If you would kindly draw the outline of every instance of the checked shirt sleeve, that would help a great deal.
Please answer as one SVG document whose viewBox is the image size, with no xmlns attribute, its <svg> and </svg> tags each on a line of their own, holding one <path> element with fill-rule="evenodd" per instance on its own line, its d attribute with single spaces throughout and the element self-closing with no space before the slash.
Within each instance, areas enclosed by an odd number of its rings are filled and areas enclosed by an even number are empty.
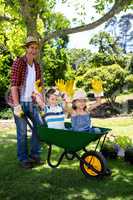
<svg viewBox="0 0 133 200">
<path fill-rule="evenodd" d="M 21 78 L 21 62 L 19 58 L 17 59 L 13 62 L 13 64 L 11 68 L 11 87 L 16 86 L 20 86 Z"/>
</svg>

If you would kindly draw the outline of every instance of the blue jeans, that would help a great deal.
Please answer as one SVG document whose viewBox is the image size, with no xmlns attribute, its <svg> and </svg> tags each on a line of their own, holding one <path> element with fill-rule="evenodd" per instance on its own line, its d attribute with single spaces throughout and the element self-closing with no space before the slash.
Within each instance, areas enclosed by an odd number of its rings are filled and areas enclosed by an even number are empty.
<svg viewBox="0 0 133 200">
<path fill-rule="evenodd" d="M 21 102 L 21 105 L 24 112 L 26 116 L 30 119 L 31 119 L 33 126 L 32 135 L 31 133 L 30 148 L 30 156 L 40 157 L 40 145 L 39 140 L 37 136 L 36 129 L 36 125 L 39 124 L 43 124 L 42 120 L 39 114 L 39 112 L 36 106 L 36 105 L 31 102 Z M 17 135 L 17 154 L 19 161 L 24 161 L 28 160 L 28 150 L 27 133 L 27 123 L 25 119 L 21 117 L 21 118 L 14 115 L 15 123 L 16 123 Z"/>
</svg>

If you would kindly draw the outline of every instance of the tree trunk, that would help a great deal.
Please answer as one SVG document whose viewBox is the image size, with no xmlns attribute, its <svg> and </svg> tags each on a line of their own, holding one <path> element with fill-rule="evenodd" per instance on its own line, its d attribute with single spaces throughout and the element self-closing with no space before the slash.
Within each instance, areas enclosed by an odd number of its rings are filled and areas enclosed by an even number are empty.
<svg viewBox="0 0 133 200">
<path fill-rule="evenodd" d="M 23 17 L 27 30 L 27 35 L 38 36 L 37 31 L 36 22 L 37 24 L 37 18 L 38 10 L 36 8 L 36 3 L 32 1 L 24 0 L 19 0 L 20 4 L 20 11 Z"/>
</svg>

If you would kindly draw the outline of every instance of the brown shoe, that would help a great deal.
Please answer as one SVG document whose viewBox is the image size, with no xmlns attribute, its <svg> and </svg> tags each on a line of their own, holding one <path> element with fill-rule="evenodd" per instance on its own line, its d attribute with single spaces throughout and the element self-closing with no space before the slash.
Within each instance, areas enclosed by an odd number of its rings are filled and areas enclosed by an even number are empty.
<svg viewBox="0 0 133 200">
<path fill-rule="evenodd" d="M 25 169 L 32 169 L 33 167 L 32 163 L 28 161 L 21 161 L 20 164 L 21 167 Z"/>
<path fill-rule="evenodd" d="M 43 165 L 44 163 L 45 162 L 41 160 L 40 157 L 30 156 L 30 161 L 34 166 L 34 164 L 37 165 Z"/>
</svg>

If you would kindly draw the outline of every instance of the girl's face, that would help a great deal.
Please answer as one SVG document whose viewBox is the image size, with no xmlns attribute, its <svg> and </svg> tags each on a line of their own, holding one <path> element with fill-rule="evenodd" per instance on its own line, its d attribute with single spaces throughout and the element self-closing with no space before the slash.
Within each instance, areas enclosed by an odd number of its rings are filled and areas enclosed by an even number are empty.
<svg viewBox="0 0 133 200">
<path fill-rule="evenodd" d="M 50 106 L 51 105 L 55 106 L 57 103 L 57 96 L 53 94 L 49 96 L 51 97 L 48 98 L 48 102 Z"/>
<path fill-rule="evenodd" d="M 84 109 L 86 105 L 86 100 L 84 99 L 77 99 L 75 102 L 75 107 L 76 105 L 77 109 Z"/>
</svg>

